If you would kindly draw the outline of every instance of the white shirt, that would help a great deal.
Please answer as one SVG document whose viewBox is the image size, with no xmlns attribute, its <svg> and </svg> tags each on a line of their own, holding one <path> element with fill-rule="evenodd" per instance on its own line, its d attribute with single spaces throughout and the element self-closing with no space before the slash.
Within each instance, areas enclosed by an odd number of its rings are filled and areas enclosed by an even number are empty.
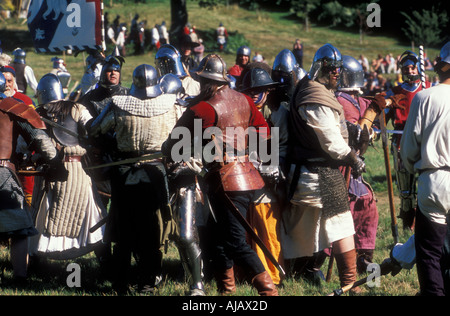
<svg viewBox="0 0 450 316">
<path fill-rule="evenodd" d="M 450 85 L 441 84 L 417 93 L 412 102 L 400 145 L 400 153 L 406 169 L 411 173 L 419 172 L 418 185 L 418 204 L 421 211 L 431 220 L 438 223 L 445 224 L 445 216 L 450 210 L 450 171 L 442 168 L 450 168 L 450 140 L 449 136 L 450 126 Z"/>
<path fill-rule="evenodd" d="M 38 83 L 35 77 L 33 69 L 30 66 L 26 65 L 25 68 L 24 73 L 25 79 L 30 88 L 32 89 L 35 94 Z"/>
</svg>

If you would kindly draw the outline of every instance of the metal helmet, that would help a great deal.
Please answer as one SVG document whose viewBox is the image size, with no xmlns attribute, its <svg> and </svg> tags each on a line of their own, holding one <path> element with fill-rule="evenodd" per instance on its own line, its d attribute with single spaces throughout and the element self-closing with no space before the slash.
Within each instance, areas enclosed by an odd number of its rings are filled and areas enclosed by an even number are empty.
<svg viewBox="0 0 450 316">
<path fill-rule="evenodd" d="M 133 82 L 131 86 L 130 93 L 131 95 L 140 99 L 144 99 L 153 98 L 158 96 L 162 94 L 161 86 L 158 83 L 158 78 L 156 69 L 152 66 L 147 64 L 143 64 L 138 66 L 137 66 L 133 72 Z"/>
<path fill-rule="evenodd" d="M 364 87 L 364 71 L 362 65 L 352 56 L 345 55 L 342 56 L 343 62 L 342 70 L 340 78 L 339 87 L 341 89 L 358 89 Z"/>
<path fill-rule="evenodd" d="M 332 45 L 328 43 L 318 49 L 315 54 L 313 60 L 309 74 L 309 77 L 311 80 L 315 80 L 323 76 L 329 69 L 336 68 L 342 68 L 342 56 L 339 50 Z"/>
<path fill-rule="evenodd" d="M 159 79 L 159 84 L 163 93 L 168 94 L 184 94 L 185 91 L 181 81 L 178 76 L 170 73 L 163 76 Z"/>
<path fill-rule="evenodd" d="M 25 50 L 24 50 L 20 48 L 16 48 L 12 53 L 14 57 L 14 62 L 20 64 L 24 64 L 26 63 L 25 58 L 26 60 L 26 54 Z"/>
<path fill-rule="evenodd" d="M 58 57 L 53 57 L 51 60 L 53 64 L 53 68 L 60 69 L 66 71 L 65 64 L 63 59 Z"/>
<path fill-rule="evenodd" d="M 2 99 L 6 98 L 6 95 L 4 95 L 4 91 L 6 90 L 6 79 L 3 74 L 3 73 L 0 72 L 0 99 Z"/>
<path fill-rule="evenodd" d="M 244 45 L 240 46 L 237 50 L 236 56 L 237 55 L 251 56 L 251 50 L 248 46 Z"/>
<path fill-rule="evenodd" d="M 119 58 L 121 57 L 119 56 L 110 55 L 106 57 L 102 66 L 102 70 L 100 76 L 99 83 L 102 85 L 106 86 L 110 86 L 110 85 L 107 80 L 106 73 L 109 71 L 113 71 L 113 70 L 118 72 L 121 73 L 122 63 L 123 63 L 123 59 Z"/>
<path fill-rule="evenodd" d="M 298 81 L 300 80 L 307 75 L 307 73 L 304 69 L 299 66 L 298 66 L 294 68 L 294 72 L 296 75 L 296 80 Z"/>
<path fill-rule="evenodd" d="M 261 68 L 253 68 L 245 74 L 243 81 L 241 85 L 241 92 L 248 92 L 250 91 L 261 92 L 279 85 L 279 83 L 272 80 L 272 79 L 267 71 Z"/>
<path fill-rule="evenodd" d="M 450 64 L 450 42 L 448 42 L 441 48 L 439 56 L 440 57 L 440 61 L 443 62 Z"/>
<path fill-rule="evenodd" d="M 186 72 L 181 61 L 181 55 L 177 49 L 173 46 L 169 44 L 163 44 L 158 50 L 155 56 L 155 65 L 160 77 L 166 74 L 171 73 L 181 77 L 187 76 Z"/>
<path fill-rule="evenodd" d="M 37 100 L 39 105 L 50 103 L 50 102 L 64 99 L 64 95 L 63 88 L 59 79 L 58 76 L 52 73 L 48 73 L 43 76 L 40 80 L 37 86 L 36 91 Z"/>
<path fill-rule="evenodd" d="M 435 68 L 435 71 L 440 71 L 442 70 L 447 73 L 449 64 L 450 64 L 450 42 L 448 42 L 441 48 L 439 56 L 437 59 L 437 62 L 434 68 Z M 446 68 L 444 68 L 442 67 L 447 66 Z M 445 70 L 442 69 L 447 69 Z"/>
<path fill-rule="evenodd" d="M 200 62 L 199 67 L 190 71 L 195 75 L 204 78 L 216 81 L 226 83 L 231 82 L 227 75 L 226 64 L 222 58 L 218 55 L 214 54 L 209 54 Z"/>
<path fill-rule="evenodd" d="M 273 64 L 272 71 L 273 75 L 276 71 L 277 75 L 281 72 L 281 73 L 290 74 L 298 64 L 293 53 L 288 49 L 283 49 L 276 57 Z"/>
<path fill-rule="evenodd" d="M 298 65 L 294 55 L 289 49 L 283 49 L 276 57 L 272 69 L 272 79 L 277 82 L 288 85 L 294 85 L 306 75 L 306 71 Z"/>
<path fill-rule="evenodd" d="M 420 63 L 419 58 L 417 54 L 409 50 L 407 50 L 401 55 L 399 60 L 398 63 L 398 68 L 401 69 L 404 67 L 411 66 L 411 65 L 415 67 L 418 71 L 417 75 L 402 74 L 403 81 L 408 82 L 416 82 L 420 80 L 420 72 L 421 74 Z"/>
</svg>

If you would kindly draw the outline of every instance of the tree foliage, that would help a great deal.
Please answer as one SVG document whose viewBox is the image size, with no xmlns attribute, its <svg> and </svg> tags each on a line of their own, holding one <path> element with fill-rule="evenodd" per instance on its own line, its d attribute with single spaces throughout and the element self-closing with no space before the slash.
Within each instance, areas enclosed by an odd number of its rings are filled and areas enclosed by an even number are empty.
<svg viewBox="0 0 450 316">
<path fill-rule="evenodd" d="M 423 44 L 426 48 L 434 45 L 441 44 L 443 38 L 442 38 L 441 34 L 444 29 L 443 27 L 448 23 L 448 17 L 446 11 L 434 7 L 430 10 L 414 11 L 409 14 L 404 12 L 400 12 L 405 18 L 406 27 L 403 27 L 402 30 L 407 38 L 418 44 Z"/>
</svg>

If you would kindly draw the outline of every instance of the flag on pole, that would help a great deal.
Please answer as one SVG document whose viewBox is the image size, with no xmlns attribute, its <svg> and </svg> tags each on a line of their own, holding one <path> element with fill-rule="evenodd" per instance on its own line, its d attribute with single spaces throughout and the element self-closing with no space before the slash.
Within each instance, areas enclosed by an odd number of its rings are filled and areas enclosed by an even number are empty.
<svg viewBox="0 0 450 316">
<path fill-rule="evenodd" d="M 103 15 L 103 4 L 101 0 L 31 0 L 28 13 L 28 27 L 30 31 L 36 52 L 59 52 L 67 50 L 80 51 L 88 49 L 102 49 L 104 38 Z"/>
</svg>

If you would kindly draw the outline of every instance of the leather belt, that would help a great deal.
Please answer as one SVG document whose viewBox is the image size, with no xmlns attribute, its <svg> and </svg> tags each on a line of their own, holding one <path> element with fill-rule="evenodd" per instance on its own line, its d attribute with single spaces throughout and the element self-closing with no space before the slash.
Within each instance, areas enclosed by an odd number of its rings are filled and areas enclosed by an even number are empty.
<svg viewBox="0 0 450 316">
<path fill-rule="evenodd" d="M 248 162 L 250 161 L 248 155 L 242 156 L 231 156 L 225 155 L 224 158 L 224 163 L 226 164 L 234 162 Z"/>
<path fill-rule="evenodd" d="M 81 162 L 82 156 L 65 156 L 64 158 L 64 162 Z"/>
<path fill-rule="evenodd" d="M 15 165 L 9 161 L 7 160 L 0 160 L 0 167 L 5 167 L 11 169 L 14 173 L 16 170 Z"/>
</svg>

